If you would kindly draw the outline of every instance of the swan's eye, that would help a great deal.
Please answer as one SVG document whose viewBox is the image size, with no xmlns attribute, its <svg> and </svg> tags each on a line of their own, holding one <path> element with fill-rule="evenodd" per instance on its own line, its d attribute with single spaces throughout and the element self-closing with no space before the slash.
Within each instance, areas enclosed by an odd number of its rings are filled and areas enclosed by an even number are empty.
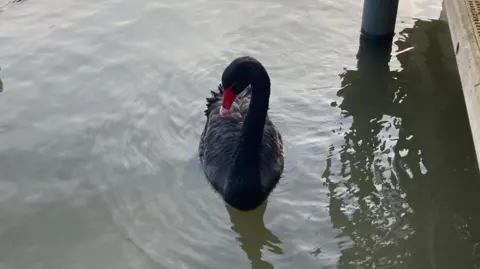
<svg viewBox="0 0 480 269">
<path fill-rule="evenodd" d="M 232 91 L 233 93 L 237 95 L 248 88 L 249 84 L 246 84 L 241 82 L 239 83 L 235 82 L 231 85 Z"/>
<path fill-rule="evenodd" d="M 222 82 L 221 85 L 223 90 L 228 89 L 228 88 L 232 89 L 234 84 L 236 83 L 232 82 L 234 83 L 228 83 Z"/>
</svg>

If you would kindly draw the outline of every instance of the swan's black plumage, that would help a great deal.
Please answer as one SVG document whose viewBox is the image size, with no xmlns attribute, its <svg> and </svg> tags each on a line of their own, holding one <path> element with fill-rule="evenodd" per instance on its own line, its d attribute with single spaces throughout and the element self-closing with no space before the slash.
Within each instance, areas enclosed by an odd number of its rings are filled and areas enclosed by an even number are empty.
<svg viewBox="0 0 480 269">
<path fill-rule="evenodd" d="M 222 76 L 222 82 L 217 91 L 212 91 L 212 96 L 207 99 L 207 108 L 205 112 L 207 119 L 199 144 L 199 156 L 207 178 L 213 187 L 223 198 L 226 203 L 240 210 L 251 210 L 256 208 L 266 200 L 279 181 L 284 168 L 284 163 L 282 137 L 268 116 L 268 107 L 270 92 L 270 79 L 267 72 L 261 63 L 249 56 L 236 58 L 225 70 Z M 224 89 L 233 85 L 233 91 L 237 96 L 227 116 L 222 116 L 218 113 L 222 103 Z"/>
</svg>

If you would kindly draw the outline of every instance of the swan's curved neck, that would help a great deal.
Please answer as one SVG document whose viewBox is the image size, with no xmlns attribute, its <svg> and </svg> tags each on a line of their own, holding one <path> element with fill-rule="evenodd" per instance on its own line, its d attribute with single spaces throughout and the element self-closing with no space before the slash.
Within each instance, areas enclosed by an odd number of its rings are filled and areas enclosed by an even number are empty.
<svg viewBox="0 0 480 269">
<path fill-rule="evenodd" d="M 252 95 L 248 111 L 241 131 L 236 149 L 233 166 L 231 172 L 231 176 L 246 178 L 250 179 L 254 182 L 260 183 L 258 177 L 260 176 L 259 161 L 261 145 L 264 132 L 264 128 L 268 110 L 270 91 L 270 81 L 267 74 L 267 77 L 255 83 L 252 83 L 251 88 Z"/>
</svg>

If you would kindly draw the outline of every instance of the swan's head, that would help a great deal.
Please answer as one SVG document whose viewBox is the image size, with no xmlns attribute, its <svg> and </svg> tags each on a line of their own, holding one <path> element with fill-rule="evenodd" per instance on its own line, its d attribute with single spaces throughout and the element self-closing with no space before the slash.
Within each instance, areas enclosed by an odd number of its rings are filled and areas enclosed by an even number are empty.
<svg viewBox="0 0 480 269">
<path fill-rule="evenodd" d="M 260 62 L 252 57 L 248 56 L 243 56 L 245 57 L 240 57 L 234 60 L 228 65 L 224 71 L 222 76 L 223 96 L 223 100 L 222 105 L 220 109 L 220 114 L 223 116 L 229 112 L 232 105 L 236 98 L 239 94 L 250 86 L 257 79 L 259 67 L 263 68 Z"/>
</svg>

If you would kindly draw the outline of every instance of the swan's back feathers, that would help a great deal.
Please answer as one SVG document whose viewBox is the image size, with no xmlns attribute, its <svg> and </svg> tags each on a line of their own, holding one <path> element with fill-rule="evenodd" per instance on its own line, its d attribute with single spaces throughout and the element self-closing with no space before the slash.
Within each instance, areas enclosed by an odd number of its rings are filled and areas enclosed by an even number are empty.
<svg viewBox="0 0 480 269">
<path fill-rule="evenodd" d="M 238 140 L 240 136 L 245 117 L 247 113 L 251 98 L 251 88 L 247 89 L 240 94 L 232 105 L 229 115 L 224 117 L 219 115 L 218 111 L 221 105 L 222 101 L 223 88 L 219 85 L 218 92 L 212 92 L 212 97 L 207 98 L 207 108 L 205 112 L 207 120 L 201 139 L 199 146 L 199 154 L 206 176 L 216 190 L 221 193 L 225 193 L 228 185 L 232 183 L 228 181 L 229 169 L 232 164 Z M 283 152 L 282 137 L 267 115 L 266 119 L 260 152 L 260 180 L 262 191 L 266 196 L 271 192 L 278 182 L 283 171 Z"/>
<path fill-rule="evenodd" d="M 221 84 L 219 85 L 218 86 L 218 90 L 217 92 L 213 91 L 211 91 L 212 96 L 207 98 L 206 97 L 207 105 L 207 109 L 204 111 L 207 118 L 212 110 L 212 106 L 219 101 L 221 101 L 223 97 L 223 88 Z"/>
</svg>

